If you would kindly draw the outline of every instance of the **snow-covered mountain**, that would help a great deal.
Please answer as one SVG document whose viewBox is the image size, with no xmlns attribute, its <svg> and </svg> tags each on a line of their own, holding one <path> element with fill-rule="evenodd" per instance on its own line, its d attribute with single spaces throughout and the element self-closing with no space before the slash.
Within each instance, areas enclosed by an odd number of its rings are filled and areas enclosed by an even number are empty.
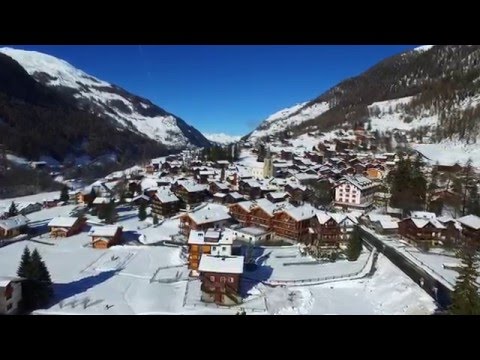
<svg viewBox="0 0 480 360">
<path fill-rule="evenodd" d="M 92 76 L 76 68 L 67 62 L 52 56 L 38 52 L 7 48 L 0 48 L 0 52 L 14 59 L 36 80 L 42 84 L 73 96 L 77 101 L 78 108 L 88 110 L 102 117 L 112 119 L 119 129 L 126 129 L 146 136 L 170 148 L 182 148 L 188 145 L 209 146 L 209 141 L 197 130 L 178 117 L 166 111 L 144 98 L 132 94 L 117 86 Z"/>
<path fill-rule="evenodd" d="M 236 136 L 230 135 L 223 133 L 204 133 L 204 136 L 210 141 L 218 144 L 227 145 L 236 142 L 240 140 L 241 136 Z"/>
<path fill-rule="evenodd" d="M 384 132 L 396 129 L 403 130 L 419 129 L 419 131 L 434 133 L 430 140 L 440 143 L 447 140 L 463 141 L 467 144 L 480 141 L 480 45 L 424 45 L 386 59 L 356 77 L 345 80 L 313 100 L 284 109 L 268 117 L 253 132 L 245 137 L 253 142 L 265 136 L 291 132 L 295 138 L 305 133 L 331 131 L 346 123 L 370 123 L 372 130 Z"/>
</svg>

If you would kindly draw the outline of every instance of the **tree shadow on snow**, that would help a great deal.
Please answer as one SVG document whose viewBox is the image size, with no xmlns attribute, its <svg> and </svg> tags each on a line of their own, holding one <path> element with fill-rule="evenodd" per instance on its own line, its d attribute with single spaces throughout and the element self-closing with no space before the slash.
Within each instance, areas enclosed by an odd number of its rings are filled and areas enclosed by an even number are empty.
<svg viewBox="0 0 480 360">
<path fill-rule="evenodd" d="M 111 278 L 117 273 L 121 271 L 121 269 L 116 270 L 112 270 L 103 272 L 74 281 L 74 282 L 53 284 L 54 296 L 53 304 L 59 303 L 61 307 L 69 305 L 73 307 L 77 304 L 84 303 L 88 299 L 88 303 L 91 305 L 94 303 L 99 303 L 98 299 L 94 299 L 93 303 L 89 298 L 82 299 L 80 300 L 74 299 L 68 302 L 64 302 L 64 300 L 75 296 L 85 292 L 89 289 L 106 281 Z"/>
<path fill-rule="evenodd" d="M 269 279 L 273 272 L 273 268 L 269 265 L 265 265 L 265 261 L 269 258 L 271 252 L 264 249 L 266 248 L 254 247 L 252 252 L 252 256 L 254 260 L 254 263 L 245 265 L 245 269 L 242 278 L 240 286 L 240 290 L 241 296 L 245 298 L 249 295 L 249 291 L 253 288 L 258 284 Z M 245 254 L 246 248 L 242 251 L 244 256 Z"/>
<path fill-rule="evenodd" d="M 138 240 L 140 235 L 138 232 L 134 231 L 124 231 L 122 234 L 122 239 L 124 244 L 133 243 L 138 243 Z"/>
</svg>

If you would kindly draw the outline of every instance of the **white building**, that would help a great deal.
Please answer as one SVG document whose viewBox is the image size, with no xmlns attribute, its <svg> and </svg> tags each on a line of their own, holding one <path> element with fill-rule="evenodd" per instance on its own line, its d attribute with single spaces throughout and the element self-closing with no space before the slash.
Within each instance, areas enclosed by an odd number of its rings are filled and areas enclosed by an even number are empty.
<svg viewBox="0 0 480 360">
<path fill-rule="evenodd" d="M 22 298 L 22 287 L 20 278 L 10 277 L 0 277 L 0 315 L 11 315 L 16 314 L 19 310 L 19 305 Z"/>
<path fill-rule="evenodd" d="M 189 235 L 188 242 L 189 245 L 196 245 L 200 246 L 207 245 L 211 247 L 210 254 L 214 256 L 230 256 L 232 253 L 232 246 L 234 238 L 233 233 L 224 231 L 219 231 L 212 229 L 208 229 L 206 232 L 202 231 L 191 231 Z"/>
<path fill-rule="evenodd" d="M 369 207 L 373 204 L 373 200 L 376 186 L 376 184 L 364 176 L 360 176 L 344 176 L 336 186 L 335 189 L 335 205 L 341 207 L 364 209 Z"/>
<path fill-rule="evenodd" d="M 260 242 L 269 241 L 272 237 L 273 233 L 263 228 L 255 227 L 241 227 L 243 228 L 231 229 L 231 230 L 236 239 L 247 242 L 252 244 L 256 244 Z"/>
</svg>

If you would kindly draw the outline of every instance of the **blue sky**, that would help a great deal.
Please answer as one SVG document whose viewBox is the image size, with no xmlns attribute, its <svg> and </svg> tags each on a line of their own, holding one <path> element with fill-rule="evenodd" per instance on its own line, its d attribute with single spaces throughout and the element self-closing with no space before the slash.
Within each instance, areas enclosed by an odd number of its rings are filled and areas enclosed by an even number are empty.
<svg viewBox="0 0 480 360">
<path fill-rule="evenodd" d="M 22 46 L 13 47 L 43 52 L 64 59 L 76 67 L 103 80 L 116 84 L 133 93 L 147 98 L 166 110 L 180 117 L 203 132 L 223 132 L 233 135 L 243 135 L 254 129 L 267 116 L 279 110 L 316 97 L 342 80 L 359 74 L 384 58 L 413 48 L 419 45 L 294 45 L 290 46 L 264 45 L 247 46 L 239 45 L 193 46 L 181 45 L 81 46 L 77 45 L 59 46 Z"/>
</svg>

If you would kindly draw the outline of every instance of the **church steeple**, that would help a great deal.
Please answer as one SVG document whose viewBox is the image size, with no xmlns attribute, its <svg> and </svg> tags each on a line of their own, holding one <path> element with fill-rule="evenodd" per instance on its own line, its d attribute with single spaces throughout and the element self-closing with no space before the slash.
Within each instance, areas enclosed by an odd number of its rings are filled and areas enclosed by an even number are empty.
<svg viewBox="0 0 480 360">
<path fill-rule="evenodd" d="M 270 147 L 267 147 L 265 156 L 264 160 L 264 164 L 263 173 L 264 178 L 269 178 L 273 177 L 273 164 L 270 149 Z"/>
</svg>

